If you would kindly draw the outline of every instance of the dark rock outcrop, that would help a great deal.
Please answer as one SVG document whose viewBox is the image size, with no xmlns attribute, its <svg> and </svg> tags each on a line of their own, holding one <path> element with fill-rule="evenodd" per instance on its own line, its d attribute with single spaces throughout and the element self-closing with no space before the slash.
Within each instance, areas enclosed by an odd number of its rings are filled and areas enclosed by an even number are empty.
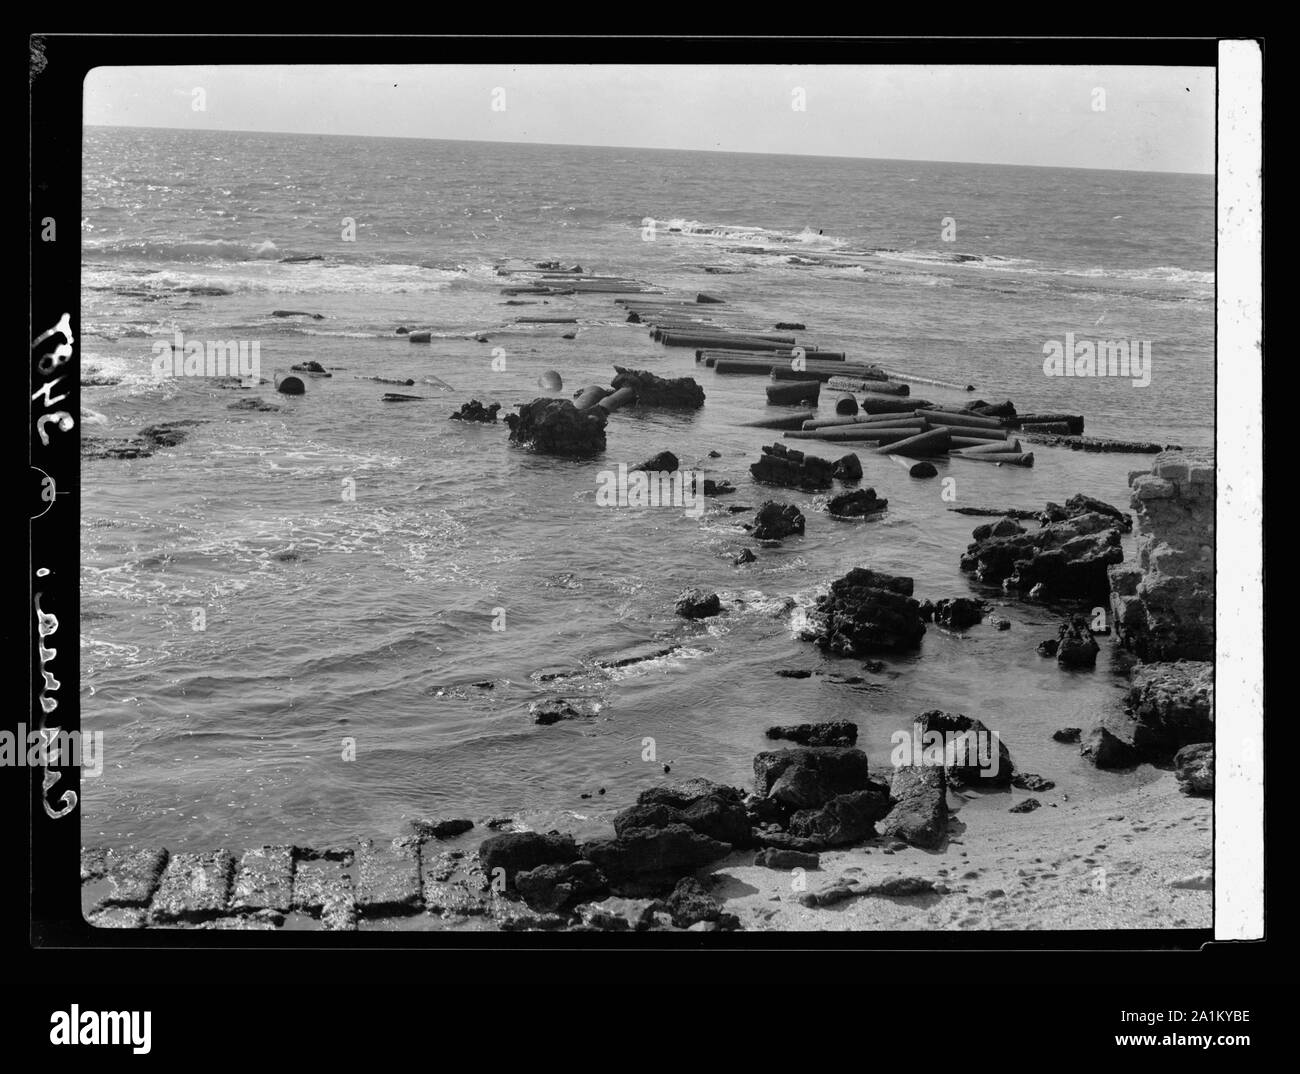
<svg viewBox="0 0 1300 1074">
<path fill-rule="evenodd" d="M 1111 519 L 1126 532 L 1132 529 L 1133 521 L 1132 517 L 1114 506 L 1095 498 L 1079 493 L 1069 498 L 1063 506 L 1049 501 L 1040 516 L 1040 521 L 1045 524 L 1063 521 L 1089 513 L 1098 513 Z"/>
<path fill-rule="evenodd" d="M 1214 665 L 1209 662 L 1180 661 L 1173 663 L 1142 664 L 1133 674 L 1125 708 L 1137 723 L 1134 745 L 1147 756 L 1164 758 L 1180 747 L 1214 740 Z"/>
<path fill-rule="evenodd" d="M 479 847 L 478 855 L 483 872 L 491 879 L 495 879 L 496 869 L 503 869 L 507 889 L 514 887 L 515 878 L 522 872 L 534 870 L 543 865 L 561 865 L 576 861 L 579 857 L 578 849 L 571 835 L 557 833 L 511 832 L 489 837 Z"/>
<path fill-rule="evenodd" d="M 1185 746 L 1178 750 L 1173 759 L 1176 777 L 1182 789 L 1189 794 L 1201 796 L 1211 796 L 1214 792 L 1215 771 L 1214 764 L 1214 745 L 1211 741 Z"/>
<path fill-rule="evenodd" d="M 202 419 L 182 419 L 151 425 L 141 428 L 138 435 L 150 446 L 154 448 L 173 447 L 178 445 L 189 437 L 188 428 L 202 423 Z"/>
<path fill-rule="evenodd" d="M 595 863 L 608 880 L 615 894 L 638 895 L 670 889 L 680 878 L 729 853 L 731 845 L 706 836 L 681 823 L 671 823 L 658 828 L 627 828 L 614 839 L 591 842 L 582 846 L 582 857 Z"/>
<path fill-rule="evenodd" d="M 758 540 L 779 541 L 793 535 L 803 535 L 805 528 L 805 518 L 794 504 L 786 504 L 775 501 L 766 501 L 757 510 L 754 523 L 751 528 L 751 536 Z"/>
<path fill-rule="evenodd" d="M 817 809 L 840 795 L 871 789 L 873 785 L 867 755 L 859 749 L 836 747 L 805 747 L 761 752 L 754 757 L 755 790 L 760 797 L 775 800 L 781 808 L 788 810 Z"/>
<path fill-rule="evenodd" d="M 993 523 L 982 524 L 972 531 L 972 536 L 976 542 L 986 540 L 992 537 L 1006 537 L 1023 534 L 1027 531 L 1014 518 L 1006 517 Z"/>
<path fill-rule="evenodd" d="M 130 459 L 151 457 L 157 449 L 177 446 L 189 436 L 188 428 L 201 423 L 201 419 L 183 419 L 143 427 L 136 436 L 121 438 L 103 438 L 82 435 L 80 452 L 83 457 L 91 459 Z"/>
<path fill-rule="evenodd" d="M 978 720 L 959 713 L 950 713 L 939 710 L 928 710 L 919 716 L 917 722 L 924 738 L 926 732 L 936 731 L 942 734 L 946 744 L 952 744 L 951 756 L 945 755 L 945 772 L 951 786 L 979 788 L 1009 786 L 1014 774 L 1014 768 L 1009 751 L 998 735 Z"/>
<path fill-rule="evenodd" d="M 1092 731 L 1082 751 L 1100 768 L 1127 767 L 1143 761 L 1167 765 L 1182 747 L 1212 742 L 1214 735 L 1213 693 L 1213 664 L 1207 662 L 1179 661 L 1140 665 L 1133 674 L 1123 713 L 1109 712 Z"/>
<path fill-rule="evenodd" d="M 676 614 L 687 619 L 698 619 L 718 615 L 721 610 L 720 598 L 718 594 L 699 589 L 691 589 L 680 594 L 675 603 Z"/>
<path fill-rule="evenodd" d="M 855 453 L 848 453 L 836 461 L 833 468 L 832 477 L 847 483 L 852 483 L 860 480 L 863 476 L 863 470 L 859 456 Z"/>
<path fill-rule="evenodd" d="M 655 472 L 669 473 L 676 472 L 679 467 L 679 458 L 670 451 L 664 450 L 639 465 L 632 468 L 629 472 Z"/>
<path fill-rule="evenodd" d="M 500 409 L 500 403 L 493 403 L 485 408 L 478 400 L 474 399 L 467 403 L 463 404 L 458 411 L 451 414 L 450 418 L 454 420 L 471 421 L 485 423 L 495 423 L 497 419 L 497 413 Z"/>
<path fill-rule="evenodd" d="M 1123 528 L 1111 514 L 1097 511 L 1087 511 L 1043 525 L 1037 532 L 977 538 L 961 558 L 961 569 L 974 573 L 979 581 L 1025 592 L 1040 586 L 1039 595 L 1056 599 L 1073 597 L 1104 602 L 1109 594 L 1108 568 L 1122 561 L 1121 535 Z"/>
<path fill-rule="evenodd" d="M 790 818 L 787 827 L 790 835 L 816 842 L 821 847 L 847 846 L 862 842 L 875 834 L 875 823 L 891 811 L 890 793 L 883 783 L 874 783 L 865 789 L 836 796 L 818 808 L 795 811 Z"/>
<path fill-rule="evenodd" d="M 715 923 L 720 929 L 731 930 L 739 928 L 739 921 L 734 915 L 725 913 L 719 900 L 711 894 L 706 886 L 694 877 L 683 877 L 676 885 L 671 893 L 664 901 L 664 906 L 676 928 L 688 929 L 701 923 Z"/>
<path fill-rule="evenodd" d="M 596 703 L 586 699 L 547 698 L 530 704 L 529 712 L 534 723 L 545 726 L 565 720 L 576 719 L 594 716 L 598 710 Z"/>
<path fill-rule="evenodd" d="M 617 814 L 613 821 L 616 834 L 620 836 L 633 829 L 660 828 L 673 824 L 684 824 L 700 834 L 739 847 L 749 846 L 751 836 L 751 822 L 741 791 L 702 778 L 647 789 L 638 796 L 637 804 Z"/>
<path fill-rule="evenodd" d="M 638 406 L 653 407 L 679 409 L 698 409 L 704 405 L 705 393 L 700 385 L 691 377 L 665 379 L 648 371 L 628 369 L 615 365 L 616 375 L 610 383 L 615 390 L 627 386 L 636 392 Z"/>
<path fill-rule="evenodd" d="M 1081 748 L 1081 755 L 1090 758 L 1096 767 L 1104 769 L 1120 769 L 1134 767 L 1140 759 L 1131 742 L 1114 733 L 1103 723 L 1093 728 L 1086 743 Z M 1129 733 L 1127 729 L 1121 728 L 1121 733 Z"/>
<path fill-rule="evenodd" d="M 822 648 L 844 656 L 879 650 L 904 650 L 918 647 L 925 630 L 919 603 L 912 597 L 913 580 L 907 577 L 890 575 L 863 568 L 855 568 L 832 584 L 829 593 L 819 598 L 809 622 L 813 640 Z"/>
<path fill-rule="evenodd" d="M 795 742 L 805 746 L 829 746 L 850 747 L 856 744 L 858 732 L 857 725 L 850 721 L 833 721 L 828 722 L 768 727 L 766 737 L 770 739 L 782 739 Z"/>
<path fill-rule="evenodd" d="M 887 785 L 871 777 L 866 755 L 861 750 L 839 747 L 807 747 L 760 753 L 754 759 L 757 795 L 747 803 L 751 817 L 763 826 L 754 832 L 755 841 L 768 848 L 803 852 L 858 843 L 875 835 L 874 824 L 891 808 Z"/>
<path fill-rule="evenodd" d="M 526 903 L 533 909 L 554 912 L 568 909 L 580 902 L 602 896 L 607 892 L 607 883 L 597 867 L 589 861 L 580 860 L 561 864 L 545 864 L 532 869 L 519 872 L 515 877 L 515 887 Z"/>
<path fill-rule="evenodd" d="M 982 620 L 985 608 L 984 601 L 972 598 L 961 597 L 939 600 L 934 606 L 934 622 L 951 630 L 963 630 L 978 623 Z"/>
<path fill-rule="evenodd" d="M 750 466 L 750 471 L 754 479 L 765 484 L 796 488 L 810 492 L 831 488 L 834 464 L 828 460 L 789 448 L 780 443 L 764 446 L 759 460 Z"/>
<path fill-rule="evenodd" d="M 569 400 L 540 398 L 520 405 L 518 414 L 507 414 L 505 420 L 510 429 L 510 442 L 530 447 L 541 453 L 570 457 L 582 457 L 597 454 L 605 449 L 607 412 L 599 406 L 578 411 Z"/>
<path fill-rule="evenodd" d="M 838 518 L 860 518 L 886 509 L 889 501 L 877 497 L 874 488 L 867 488 L 841 494 L 832 498 L 826 508 L 832 516 Z"/>
<path fill-rule="evenodd" d="M 1088 620 L 1077 615 L 1059 626 L 1055 655 L 1058 662 L 1063 668 L 1089 668 L 1095 666 L 1099 648 L 1089 629 Z"/>
<path fill-rule="evenodd" d="M 879 833 L 925 849 L 934 849 L 942 845 L 946 837 L 948 816 L 945 775 L 942 766 L 901 766 L 895 770 L 890 789 L 891 809 L 877 826 Z"/>
<path fill-rule="evenodd" d="M 431 820 L 421 818 L 411 821 L 411 827 L 414 834 L 422 838 L 432 837 L 439 840 L 452 838 L 474 828 L 473 821 L 467 818 L 454 818 Z"/>
</svg>

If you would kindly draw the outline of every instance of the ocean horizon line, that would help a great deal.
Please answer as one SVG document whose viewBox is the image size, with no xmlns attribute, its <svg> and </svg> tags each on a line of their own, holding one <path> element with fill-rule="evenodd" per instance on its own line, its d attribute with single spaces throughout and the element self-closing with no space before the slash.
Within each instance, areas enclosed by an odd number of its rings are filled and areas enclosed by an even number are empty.
<svg viewBox="0 0 1300 1074">
<path fill-rule="evenodd" d="M 342 132 L 289 131 L 228 128 L 173 127 L 156 125 L 83 123 L 83 129 L 172 131 L 190 133 L 223 133 L 328 138 L 357 138 L 373 140 L 442 142 L 452 144 L 598 149 L 773 158 L 820 160 L 847 160 L 889 163 L 928 164 L 1056 171 L 1117 173 L 1141 175 L 1184 176 L 1214 179 L 1216 172 L 1192 172 L 1167 169 L 1093 168 L 1064 164 L 1039 164 L 922 158 L 879 157 L 806 153 L 773 153 L 749 150 L 728 150 L 653 146 L 480 139 L 426 137 L 407 135 L 383 135 Z"/>
</svg>

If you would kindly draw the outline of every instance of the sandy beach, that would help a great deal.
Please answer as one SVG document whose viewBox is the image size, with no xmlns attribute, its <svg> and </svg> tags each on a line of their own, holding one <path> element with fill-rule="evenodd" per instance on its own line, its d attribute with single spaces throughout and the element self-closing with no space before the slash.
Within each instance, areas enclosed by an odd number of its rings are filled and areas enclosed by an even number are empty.
<svg viewBox="0 0 1300 1074">
<path fill-rule="evenodd" d="M 1212 799 L 1184 795 L 1172 773 L 1152 771 L 1153 781 L 1087 802 L 1068 800 L 1056 791 L 1041 794 L 1042 807 L 1028 814 L 1005 815 L 1011 802 L 1025 799 L 1024 793 L 979 795 L 963 804 L 953 818 L 947 847 L 932 852 L 910 847 L 891 852 L 887 844 L 821 853 L 819 869 L 805 873 L 806 890 L 816 893 L 843 879 L 867 886 L 898 877 L 929 879 L 949 891 L 905 897 L 860 896 L 812 909 L 799 903 L 791 873 L 753 866 L 753 852 L 737 853 L 718 864 L 713 892 L 747 929 L 878 931 L 1209 928 L 1212 924 L 1212 890 L 1171 886 L 1201 873 L 1208 878 L 1212 862 Z"/>
</svg>

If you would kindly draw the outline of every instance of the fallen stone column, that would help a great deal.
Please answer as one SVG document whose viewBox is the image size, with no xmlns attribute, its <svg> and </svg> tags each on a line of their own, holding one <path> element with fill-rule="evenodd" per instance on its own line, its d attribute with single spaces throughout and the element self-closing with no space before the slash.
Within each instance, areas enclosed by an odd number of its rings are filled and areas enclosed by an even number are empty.
<svg viewBox="0 0 1300 1074">
<path fill-rule="evenodd" d="M 952 437 L 956 437 L 983 442 L 1004 442 L 1009 438 L 1005 430 L 990 429 L 981 427 L 965 427 L 942 423 L 932 422 L 923 418 L 930 429 L 946 429 Z"/>
<path fill-rule="evenodd" d="M 609 389 L 595 384 L 580 391 L 573 401 L 574 408 L 578 410 L 586 410 L 593 406 L 611 393 L 611 389 Z"/>
<path fill-rule="evenodd" d="M 786 439 L 812 439 L 830 442 L 874 442 L 884 444 L 899 443 L 916 437 L 924 431 L 911 427 L 880 427 L 872 425 L 855 425 L 792 431 L 785 434 Z"/>
<path fill-rule="evenodd" d="M 933 429 L 894 443 L 874 449 L 877 454 L 896 454 L 908 457 L 919 457 L 946 453 L 951 443 L 951 435 L 947 429 Z"/>
<path fill-rule="evenodd" d="M 810 381 L 797 381 L 771 385 L 766 388 L 766 395 L 768 404 L 775 405 L 794 405 L 806 401 L 816 403 L 819 397 L 821 382 L 816 380 Z"/>
<path fill-rule="evenodd" d="M 718 358 L 713 364 L 714 371 L 719 374 L 749 375 L 770 376 L 774 367 L 771 363 L 763 364 L 758 364 Z"/>
<path fill-rule="evenodd" d="M 633 387 L 624 386 L 619 388 L 598 401 L 593 406 L 592 410 L 603 410 L 607 413 L 612 413 L 625 406 L 637 403 L 638 393 Z"/>
<path fill-rule="evenodd" d="M 814 411 L 805 411 L 794 415 L 772 418 L 766 418 L 754 421 L 743 423 L 742 427 L 759 428 L 779 430 L 796 430 L 801 428 L 809 419 L 813 415 Z"/>
<path fill-rule="evenodd" d="M 1082 435 L 1084 428 L 1084 417 L 1079 415 L 1051 413 L 1049 414 L 1023 414 L 1007 419 L 1007 424 L 1013 428 L 1021 428 L 1027 424 L 1036 425 L 1062 423 L 1067 424 L 1070 435 Z"/>
<path fill-rule="evenodd" d="M 963 428 L 983 428 L 996 431 L 1001 430 L 1004 438 L 1006 434 L 1003 428 L 1004 423 L 998 419 L 988 418 L 965 412 L 955 412 L 936 407 L 932 407 L 922 411 L 918 410 L 917 414 L 924 417 L 933 424 L 939 424 Z"/>
<path fill-rule="evenodd" d="M 970 438 L 953 437 L 953 442 L 955 447 L 959 440 L 967 440 L 960 452 L 954 451 L 953 454 L 969 455 L 984 454 L 1021 453 L 1021 444 L 1019 439 L 1008 441 L 981 441 Z"/>
<path fill-rule="evenodd" d="M 877 426 L 894 428 L 913 427 L 918 431 L 925 431 L 926 423 L 921 419 L 912 419 L 903 414 L 890 414 L 866 415 L 859 414 L 854 416 L 816 419 L 809 421 L 804 428 L 810 430 L 822 428 L 862 427 L 868 429 Z"/>
<path fill-rule="evenodd" d="M 990 463 L 997 465 L 1010 465 L 1029 468 L 1033 466 L 1035 461 L 1033 453 L 979 453 L 971 455 L 963 455 L 959 453 L 954 457 L 964 458 L 974 461 Z"/>
</svg>

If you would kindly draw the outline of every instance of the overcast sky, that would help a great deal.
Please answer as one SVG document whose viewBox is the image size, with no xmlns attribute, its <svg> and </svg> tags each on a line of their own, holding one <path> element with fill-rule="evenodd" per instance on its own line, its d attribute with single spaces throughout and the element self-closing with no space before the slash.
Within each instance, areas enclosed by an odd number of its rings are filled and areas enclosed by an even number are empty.
<svg viewBox="0 0 1300 1074">
<path fill-rule="evenodd" d="M 298 66 L 97 68 L 86 78 L 84 119 L 87 124 L 386 136 L 818 155 L 1206 173 L 1214 171 L 1215 80 L 1213 68 L 1148 67 L 802 66 Z M 196 110 L 194 89 L 202 89 L 204 110 Z"/>
</svg>

